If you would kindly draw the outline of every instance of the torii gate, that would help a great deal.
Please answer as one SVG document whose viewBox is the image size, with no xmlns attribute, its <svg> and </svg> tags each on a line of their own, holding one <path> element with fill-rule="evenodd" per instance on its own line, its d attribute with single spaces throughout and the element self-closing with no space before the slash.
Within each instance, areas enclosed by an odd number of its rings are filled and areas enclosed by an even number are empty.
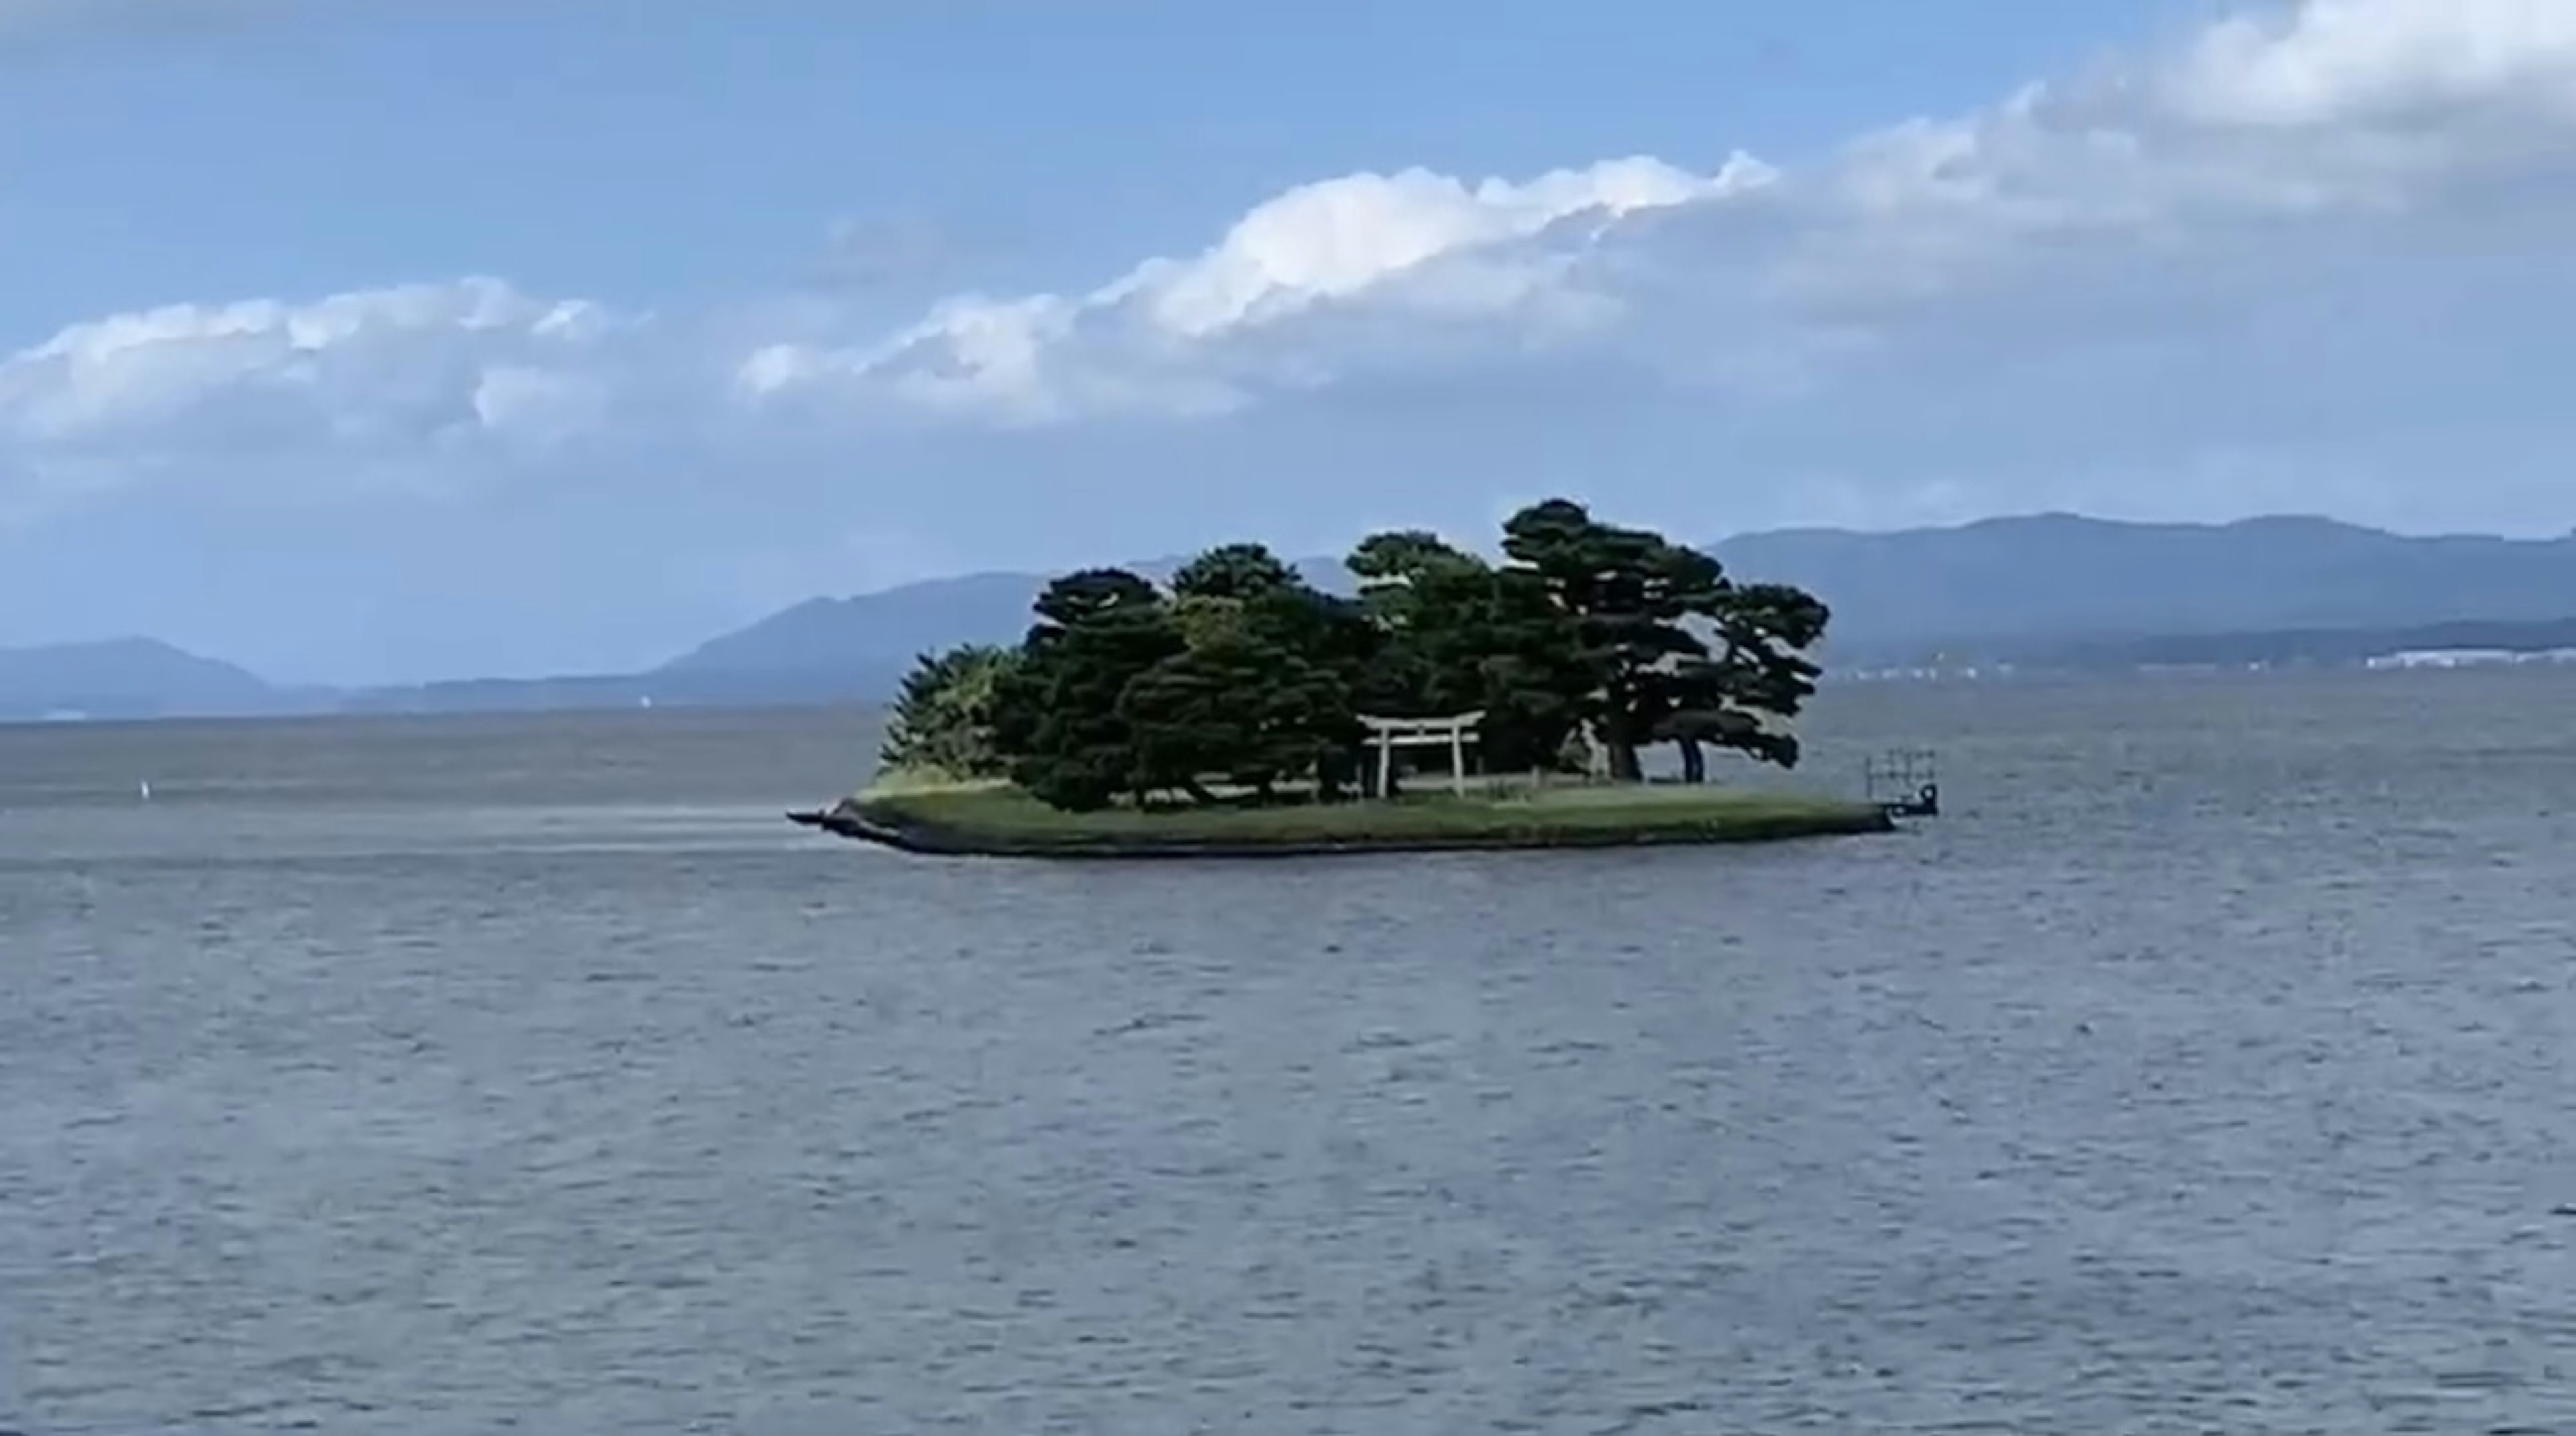
<svg viewBox="0 0 2576 1436">
<path fill-rule="evenodd" d="M 1447 746 L 1451 756 L 1453 794 L 1465 795 L 1465 748 L 1484 716 L 1484 710 L 1477 710 L 1440 718 L 1397 718 L 1359 714 L 1359 720 L 1370 732 L 1370 741 L 1378 750 L 1378 794 L 1382 797 L 1391 791 L 1394 750 L 1399 747 Z"/>
</svg>

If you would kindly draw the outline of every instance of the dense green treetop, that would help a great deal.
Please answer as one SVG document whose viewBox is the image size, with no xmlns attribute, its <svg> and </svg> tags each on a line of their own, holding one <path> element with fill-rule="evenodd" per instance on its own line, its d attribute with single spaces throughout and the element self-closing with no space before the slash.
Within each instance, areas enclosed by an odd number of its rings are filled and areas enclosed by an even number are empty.
<svg viewBox="0 0 2576 1436">
<path fill-rule="evenodd" d="M 986 645 L 968 645 L 924 657 L 907 676 L 890 710 L 879 759 L 884 768 L 971 778 L 998 776 L 1007 770 L 1007 761 L 995 738 L 996 701 L 1003 681 L 1019 661 L 1019 650 Z"/>
<path fill-rule="evenodd" d="M 1295 783 L 1332 798 L 1366 769 L 1361 714 L 1424 717 L 1482 710 L 1478 757 L 1489 771 L 1554 768 L 1596 743 L 1615 778 L 1637 779 L 1643 747 L 1676 743 L 1689 779 L 1702 780 L 1708 746 L 1794 767 L 1800 751 L 1786 725 L 1812 693 L 1819 669 L 1805 655 L 1824 636 L 1830 613 L 1816 597 L 1783 584 L 1735 584 L 1712 557 L 1649 531 L 1599 522 L 1582 505 L 1560 499 L 1531 505 L 1505 523 L 1497 564 L 1420 530 L 1374 534 L 1355 547 L 1347 566 L 1362 581 L 1356 600 L 1320 592 L 1260 544 L 1227 544 L 1191 560 L 1162 588 L 1124 569 L 1081 570 L 1047 586 L 1021 647 L 925 656 L 898 702 L 884 758 L 961 774 L 1004 773 L 1050 804 L 1077 809 L 1175 794 L 1216 802 L 1219 786 L 1260 799 Z"/>
<path fill-rule="evenodd" d="M 1240 543 L 1213 548 L 1184 565 L 1171 579 L 1169 587 L 1174 597 L 1243 601 L 1305 586 L 1296 571 L 1260 544 Z"/>
</svg>

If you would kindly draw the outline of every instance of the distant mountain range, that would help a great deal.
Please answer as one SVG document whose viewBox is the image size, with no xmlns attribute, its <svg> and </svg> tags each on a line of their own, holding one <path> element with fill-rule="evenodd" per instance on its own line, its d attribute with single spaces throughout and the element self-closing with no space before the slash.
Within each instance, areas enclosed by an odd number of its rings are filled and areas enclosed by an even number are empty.
<svg viewBox="0 0 2576 1436">
<path fill-rule="evenodd" d="M 2422 647 L 2560 647 L 2576 623 L 2576 538 L 2519 540 L 2488 536 L 2408 537 L 2320 518 L 2268 517 L 2221 525 L 2149 525 L 2053 514 L 1881 533 L 1806 528 L 1741 535 L 1710 548 L 1740 578 L 1794 582 L 1821 594 L 1836 611 L 1827 659 L 1839 666 L 1892 666 L 1942 660 L 2092 668 L 2204 662 L 2357 661 L 2374 653 Z M 815 598 L 708 642 L 647 673 L 531 680 L 481 680 L 336 694 L 276 689 L 241 669 L 146 640 L 0 651 L 0 719 L 335 711 L 435 711 L 872 701 L 886 696 L 917 653 L 962 642 L 1016 642 L 1043 575 L 991 573 L 917 583 L 849 598 Z M 1312 582 L 1347 591 L 1352 580 L 1335 559 L 1301 561 Z M 1137 565 L 1159 577 L 1172 564 Z"/>
<path fill-rule="evenodd" d="M 1045 576 L 1017 573 L 989 573 L 923 582 L 844 599 L 817 598 L 710 641 L 666 664 L 656 675 L 708 682 L 816 670 L 877 677 L 879 691 L 888 690 L 921 652 L 966 642 L 1015 643 L 1032 623 L 1031 607 L 1048 580 Z M 1351 592 L 1356 582 L 1338 558 L 1294 561 L 1306 581 L 1330 591 Z M 1161 581 L 1181 566 L 1179 559 L 1129 564 L 1130 570 Z"/>
<path fill-rule="evenodd" d="M 28 720 L 55 717 L 140 718 L 167 714 L 246 715 L 278 711 L 292 700 L 247 670 L 144 638 L 115 641 L 0 650 L 0 720 Z"/>
<path fill-rule="evenodd" d="M 2576 617 L 2576 537 L 2520 541 L 2491 536 L 2407 537 L 2319 518 L 2269 517 L 2216 526 L 2129 524 L 2055 514 L 1881 534 L 1828 530 L 1790 530 L 1742 536 L 1712 550 L 1737 574 L 1799 583 L 1826 597 L 1835 612 L 1833 641 L 1839 657 L 1905 656 L 1931 650 L 2042 657 L 2150 637 L 2346 629 L 2406 629 L 2459 622 L 2522 622 Z"/>
</svg>

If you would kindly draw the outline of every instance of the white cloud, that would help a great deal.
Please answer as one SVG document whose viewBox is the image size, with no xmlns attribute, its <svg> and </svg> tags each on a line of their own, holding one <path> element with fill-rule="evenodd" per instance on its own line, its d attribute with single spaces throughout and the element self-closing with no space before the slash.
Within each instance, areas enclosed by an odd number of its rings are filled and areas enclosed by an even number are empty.
<svg viewBox="0 0 2576 1436">
<path fill-rule="evenodd" d="M 1595 215 L 1605 224 L 1639 212 L 1675 206 L 1759 182 L 1765 173 L 1748 161 L 1704 178 L 1647 157 L 1604 162 L 1582 171 L 1558 171 L 1521 186 L 1492 178 L 1473 186 L 1417 168 L 1390 176 L 1366 174 L 1298 187 L 1253 209 L 1221 242 L 1190 262 L 1153 261 L 1092 297 L 1095 304 L 1136 303 L 1159 331 L 1197 341 L 1298 313 L 1318 303 L 1355 296 L 1434 260 L 1464 255 L 1535 235 L 1572 216 Z"/>
<path fill-rule="evenodd" d="M 1217 345 L 1338 302 L 1390 297 L 1409 276 L 1424 281 L 1402 289 L 1401 300 L 1425 319 L 1488 314 L 1543 300 L 1550 265 L 1521 260 L 1479 267 L 1477 257 L 1573 222 L 1603 230 L 1628 216 L 1757 187 L 1771 177 L 1767 168 L 1742 157 L 1704 177 L 1646 157 L 1547 174 L 1522 185 L 1492 178 L 1474 185 L 1416 168 L 1391 175 L 1360 174 L 1298 187 L 1257 206 L 1206 251 L 1188 260 L 1152 259 L 1085 296 L 959 297 L 887 340 L 853 347 L 773 346 L 750 356 L 739 373 L 741 387 L 755 399 L 817 382 L 853 385 L 953 412 L 979 410 L 1017 421 L 1067 419 L 1088 412 L 1162 409 L 1182 414 L 1222 413 L 1242 403 L 1250 376 L 1207 368 Z M 1287 354 L 1273 354 L 1265 378 L 1290 385 L 1322 374 Z"/>
<path fill-rule="evenodd" d="M 2576 8 L 2555 0 L 2312 0 L 2293 11 L 2234 16 L 2210 27 L 2161 78 L 2166 99 L 2182 117 L 2203 123 L 2287 128 L 2441 122 L 2480 112 L 2503 112 L 2563 123 L 2576 118 Z"/>
<path fill-rule="evenodd" d="M 1643 157 L 1550 174 L 1525 184 L 1463 181 L 1418 170 L 1322 180 L 1268 200 L 1197 256 L 1152 260 L 1086 294 L 957 298 L 887 340 L 769 349 L 741 369 L 743 391 L 770 400 L 804 389 L 852 406 L 913 400 L 947 414 L 1029 423 L 1144 410 L 1203 415 L 1410 366 L 1532 350 L 1622 353 L 1668 378 L 1757 394 L 1791 391 L 1957 317 L 1961 302 L 2000 292 L 2017 305 L 2056 285 L 2079 311 L 2162 284 L 2187 292 L 2259 238 L 2293 281 L 2301 247 L 2354 225 L 2455 222 L 2476 186 L 2567 165 L 2576 147 L 2576 5 L 2562 0 L 2313 0 L 2299 7 L 2227 18 L 2180 45 L 2053 86 L 2033 86 L 1984 111 L 1954 119 L 1911 121 L 1861 137 L 1819 163 L 1778 170 L 1741 154 L 1705 174 Z"/>
<path fill-rule="evenodd" d="M 0 498 L 7 498 L 12 455 L 24 488 L 50 473 L 52 489 L 113 486 L 168 467 L 206 467 L 219 458 L 263 462 L 404 460 L 426 451 L 561 436 L 603 416 L 610 343 L 633 332 L 636 323 L 584 302 L 533 300 L 496 279 L 473 279 L 338 295 L 303 304 L 261 300 L 216 305 L 176 304 L 73 325 L 39 344 L 0 359 Z"/>
<path fill-rule="evenodd" d="M 1578 490 L 1639 519 L 1699 533 L 1790 521 L 1897 522 L 2054 507 L 2172 518 L 2303 507 L 2407 527 L 2566 528 L 2564 345 L 2576 304 L 2576 0 L 2313 0 L 2244 15 L 1964 114 L 1892 123 L 1800 160 L 1626 158 L 1509 181 L 1398 169 L 1326 179 L 1275 195 L 1208 239 L 1061 292 L 964 293 L 888 324 L 889 295 L 815 294 L 791 276 L 759 303 L 659 321 L 471 279 L 328 297 L 153 308 L 77 325 L 0 358 L 0 529 L 86 511 L 235 507 L 390 485 L 447 495 L 455 546 L 510 523 L 528 585 L 605 532 L 638 551 L 611 579 L 794 549 L 823 569 L 852 562 L 838 534 L 966 561 L 1023 563 L 1166 550 L 1222 532 L 1327 544 L 1373 522 L 1480 524 L 1494 493 Z M 422 611 L 442 613 L 457 556 L 419 567 Z M 904 570 L 902 553 L 872 550 L 870 572 Z"/>
<path fill-rule="evenodd" d="M 1907 351 L 2020 328 L 2037 344 L 2073 342 L 2072 325 L 2166 333 L 2242 297 L 2212 286 L 2294 282 L 2306 245 L 2349 243 L 2354 225 L 2458 224 L 2480 189 L 2576 166 L 2576 5 L 2559 0 L 2315 0 L 2219 21 L 2179 44 L 1951 119 L 1908 121 L 1862 136 L 1814 163 L 1776 168 L 1740 153 L 1702 171 L 1636 156 L 1516 181 L 1468 181 L 1415 169 L 1326 179 L 1273 196 L 1196 255 L 1151 259 L 1083 294 L 958 295 L 892 332 L 831 338 L 805 333 L 744 345 L 731 363 L 732 417 L 929 415 L 959 421 L 1054 426 L 1102 416 L 1218 417 L 1286 397 L 1524 362 L 1576 362 L 1749 401 L 1812 394 Z M 0 362 L 0 435 L 55 461 L 128 443 L 440 443 L 475 434 L 567 434 L 609 416 L 632 326 L 592 306 L 532 300 L 491 279 L 288 302 L 175 306 L 83 324 Z M 2257 244 L 2278 268 L 2249 278 Z"/>
</svg>

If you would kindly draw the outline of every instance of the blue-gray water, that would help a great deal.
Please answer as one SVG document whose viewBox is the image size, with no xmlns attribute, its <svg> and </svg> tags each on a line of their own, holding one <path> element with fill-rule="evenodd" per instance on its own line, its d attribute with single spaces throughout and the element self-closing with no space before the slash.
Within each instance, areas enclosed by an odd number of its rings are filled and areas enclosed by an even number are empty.
<svg viewBox="0 0 2576 1436">
<path fill-rule="evenodd" d="M 850 715 L 711 715 L 0 730 L 0 1427 L 68 1433 L 915 1433 L 2539 1432 L 2576 1430 L 2576 1216 L 2576 866 L 2576 681 L 2543 675 L 2459 674 L 1841 693 L 1825 708 L 1815 780 L 1847 782 L 1858 750 L 1916 740 L 1941 748 L 1954 811 L 1906 836 L 1749 850 L 1083 869 L 905 860 L 799 833 L 776 814 L 846 783 L 868 740 Z"/>
</svg>

